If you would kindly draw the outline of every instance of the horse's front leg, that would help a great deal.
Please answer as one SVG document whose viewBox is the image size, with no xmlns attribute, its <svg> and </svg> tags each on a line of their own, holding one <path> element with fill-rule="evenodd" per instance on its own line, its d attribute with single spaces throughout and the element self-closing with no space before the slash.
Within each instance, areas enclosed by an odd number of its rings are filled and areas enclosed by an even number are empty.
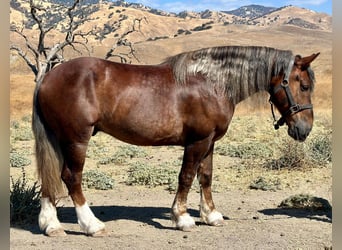
<svg viewBox="0 0 342 250">
<path fill-rule="evenodd" d="M 177 192 L 173 203 L 171 212 L 172 218 L 175 222 L 178 229 L 185 231 L 189 231 L 195 226 L 195 222 L 193 218 L 187 213 L 187 197 L 198 168 L 203 158 L 207 153 L 210 148 L 212 136 L 206 139 L 187 146 L 184 149 L 184 153 L 182 167 L 179 175 L 178 186 Z"/>
<path fill-rule="evenodd" d="M 200 186 L 201 199 L 200 202 L 200 214 L 202 221 L 210 225 L 217 226 L 223 224 L 224 220 L 222 214 L 216 210 L 212 197 L 212 191 L 211 187 L 212 183 L 213 158 L 214 143 L 210 149 L 206 157 L 201 162 L 197 172 L 197 176 Z"/>
</svg>

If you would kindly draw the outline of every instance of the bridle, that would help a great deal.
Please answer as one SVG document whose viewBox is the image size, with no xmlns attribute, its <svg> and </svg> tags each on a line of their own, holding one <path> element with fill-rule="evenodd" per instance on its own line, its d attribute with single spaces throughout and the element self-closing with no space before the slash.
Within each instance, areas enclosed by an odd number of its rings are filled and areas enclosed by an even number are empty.
<svg viewBox="0 0 342 250">
<path fill-rule="evenodd" d="M 313 108 L 313 104 L 309 104 L 301 105 L 295 102 L 292 95 L 291 90 L 289 86 L 289 77 L 294 63 L 294 59 L 292 59 L 289 64 L 289 66 L 284 76 L 284 78 L 282 82 L 270 92 L 271 95 L 269 101 L 271 105 L 271 110 L 274 121 L 274 126 L 275 130 L 279 129 L 280 126 L 284 125 L 287 117 L 295 114 L 304 110 Z M 285 91 L 288 101 L 289 105 L 289 109 L 283 114 L 282 114 L 281 118 L 277 121 L 274 110 L 274 105 L 272 100 L 274 95 L 279 91 L 283 89 Z"/>
</svg>

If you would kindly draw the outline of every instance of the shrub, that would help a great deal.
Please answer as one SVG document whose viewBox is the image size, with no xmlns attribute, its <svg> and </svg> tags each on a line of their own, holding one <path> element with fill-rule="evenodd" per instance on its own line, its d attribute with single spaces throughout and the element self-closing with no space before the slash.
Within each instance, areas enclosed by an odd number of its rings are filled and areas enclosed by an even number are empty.
<svg viewBox="0 0 342 250">
<path fill-rule="evenodd" d="M 276 159 L 268 159 L 264 166 L 271 169 L 292 168 L 300 168 L 304 166 L 314 166 L 316 165 L 323 166 L 332 161 L 332 141 L 331 131 L 329 132 L 317 134 L 312 134 L 305 143 L 297 142 L 291 138 L 287 137 L 280 138 L 279 144 L 279 149 L 275 149 L 279 152 L 281 152 L 280 156 Z"/>
<path fill-rule="evenodd" d="M 10 224 L 20 224 L 33 223 L 36 219 L 39 213 L 40 203 L 40 190 L 38 190 L 37 182 L 34 183 L 33 186 L 28 186 L 24 169 L 22 169 L 22 177 L 14 181 L 12 176 L 10 177 L 11 181 L 10 196 Z"/>
<path fill-rule="evenodd" d="M 264 158 L 272 156 L 272 150 L 265 144 L 254 142 L 249 142 L 251 143 L 240 144 L 236 146 L 236 145 L 225 144 L 223 145 L 218 145 L 215 150 L 218 154 L 232 157 L 236 157 L 244 159 L 255 158 Z"/>
<path fill-rule="evenodd" d="M 164 39 L 168 39 L 170 37 L 168 36 L 157 36 L 159 37 L 149 38 L 148 37 L 147 41 L 155 41 Z"/>
<path fill-rule="evenodd" d="M 277 138 L 279 140 L 275 149 L 279 156 L 276 158 L 267 158 L 263 166 L 269 169 L 289 169 L 300 168 L 304 166 L 307 162 L 306 152 L 304 144 L 296 141 L 286 135 L 285 137 Z"/>
<path fill-rule="evenodd" d="M 170 167 L 156 167 L 150 166 L 144 163 L 136 162 L 131 166 L 129 170 L 129 174 L 127 184 L 132 185 L 142 185 L 150 187 L 154 187 L 158 186 L 167 185 L 169 190 L 173 190 L 177 179 L 178 173 L 175 169 L 170 169 Z"/>
<path fill-rule="evenodd" d="M 123 164 L 127 162 L 129 160 L 133 158 L 145 157 L 147 155 L 143 149 L 137 146 L 131 145 L 125 145 L 123 146 L 119 146 L 118 150 L 111 156 L 110 157 L 106 157 L 97 162 L 100 163 L 98 164 L 104 165 L 112 163 L 117 164 Z"/>
<path fill-rule="evenodd" d="M 14 129 L 18 129 L 20 126 L 19 122 L 15 120 L 14 120 L 10 122 L 10 127 Z"/>
<path fill-rule="evenodd" d="M 294 195 L 289 197 L 282 201 L 280 205 L 278 207 L 289 209 L 302 209 L 306 210 L 317 211 L 317 210 L 329 212 L 332 210 L 332 206 L 330 204 L 327 200 L 322 198 L 316 197 L 306 194 L 297 194 L 299 195 Z"/>
<path fill-rule="evenodd" d="M 31 124 L 32 116 L 30 115 L 26 115 L 21 118 L 21 119 L 23 122 Z"/>
<path fill-rule="evenodd" d="M 182 29 L 178 29 L 177 34 L 181 35 L 182 34 L 186 32 L 186 30 Z"/>
<path fill-rule="evenodd" d="M 20 126 L 15 127 L 15 129 L 12 136 L 15 141 L 29 141 L 33 139 L 33 134 L 30 126 L 22 126 L 18 125 Z"/>
<path fill-rule="evenodd" d="M 274 191 L 282 189 L 280 188 L 281 184 L 280 179 L 277 178 L 273 180 L 274 179 L 267 179 L 263 177 L 259 176 L 258 178 L 251 183 L 249 187 L 252 189 L 254 189 L 266 191 Z"/>
<path fill-rule="evenodd" d="M 31 160 L 23 156 L 19 153 L 14 151 L 15 152 L 10 152 L 10 167 L 23 167 L 31 164 Z"/>
<path fill-rule="evenodd" d="M 103 142 L 104 141 L 98 142 L 97 141 L 93 139 L 89 141 L 88 147 L 86 155 L 87 158 L 99 159 L 104 157 L 104 156 L 108 155 L 108 152 L 110 152 L 109 148 L 106 146 L 108 146 L 108 142 L 107 141 Z"/>
<path fill-rule="evenodd" d="M 332 161 L 332 131 L 327 131 L 329 132 L 322 133 L 317 135 L 310 140 L 308 145 L 309 147 L 309 156 L 311 160 L 317 164 L 321 164 L 322 165 L 328 163 Z"/>
<path fill-rule="evenodd" d="M 190 30 L 193 31 L 201 31 L 210 29 L 213 27 L 211 25 L 203 24 L 200 26 L 198 26 Z"/>
<path fill-rule="evenodd" d="M 108 175 L 104 173 L 100 172 L 96 170 L 90 170 L 88 171 L 83 173 L 83 178 L 82 185 L 84 188 L 88 188 L 100 190 L 106 190 L 113 189 L 114 187 L 114 180 Z"/>
</svg>

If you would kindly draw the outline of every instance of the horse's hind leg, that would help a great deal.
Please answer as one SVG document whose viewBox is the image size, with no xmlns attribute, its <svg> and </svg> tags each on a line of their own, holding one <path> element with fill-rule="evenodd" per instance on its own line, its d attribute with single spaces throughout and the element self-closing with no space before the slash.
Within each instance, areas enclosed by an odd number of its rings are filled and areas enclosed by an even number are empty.
<svg viewBox="0 0 342 250">
<path fill-rule="evenodd" d="M 65 236 L 66 234 L 60 222 L 57 217 L 57 215 L 56 206 L 51 202 L 50 198 L 46 196 L 44 198 L 44 194 L 42 194 L 41 203 L 41 210 L 39 216 L 39 227 L 49 236 Z"/>
<path fill-rule="evenodd" d="M 216 226 L 218 225 L 222 225 L 224 220 L 222 214 L 217 211 L 214 204 L 212 197 L 212 192 L 211 188 L 212 182 L 212 172 L 213 168 L 212 164 L 213 158 L 213 151 L 214 145 L 212 145 L 206 157 L 202 161 L 198 169 L 197 176 L 200 186 L 201 195 L 200 208 L 200 215 L 202 220 L 207 224 Z"/>
<path fill-rule="evenodd" d="M 89 207 L 83 194 L 82 189 L 82 173 L 85 160 L 86 152 L 88 141 L 85 143 L 69 143 L 64 145 L 63 150 L 65 161 L 63 168 L 62 174 L 62 178 L 66 185 L 75 206 L 78 222 L 81 228 L 87 235 L 96 236 L 100 236 L 105 234 L 105 227 L 104 223 L 97 219 Z"/>
</svg>

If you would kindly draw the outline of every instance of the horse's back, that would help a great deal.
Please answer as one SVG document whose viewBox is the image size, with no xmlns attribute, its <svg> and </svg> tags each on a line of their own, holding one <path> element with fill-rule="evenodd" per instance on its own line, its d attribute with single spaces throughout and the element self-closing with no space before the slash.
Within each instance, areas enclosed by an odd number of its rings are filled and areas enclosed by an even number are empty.
<svg viewBox="0 0 342 250">
<path fill-rule="evenodd" d="M 171 72 L 167 67 L 157 65 L 153 66 L 130 65 L 113 62 L 97 58 L 87 57 L 80 57 L 64 63 L 55 68 L 46 75 L 40 87 L 38 96 L 42 111 L 49 125 L 62 134 L 63 127 L 68 127 L 70 134 L 82 133 L 81 130 L 85 127 L 91 127 L 96 131 L 103 131 L 112 135 L 121 140 L 135 144 L 153 144 L 171 137 L 177 137 L 181 132 L 181 119 L 177 121 L 171 117 L 178 117 L 176 108 L 169 103 L 175 100 L 174 84 Z M 168 127 L 172 128 L 178 127 L 177 131 L 167 132 Z M 154 129 L 150 129 L 153 123 Z M 173 141 L 179 141 L 178 137 Z M 136 135 L 133 140 L 132 134 Z"/>
<path fill-rule="evenodd" d="M 226 98 L 217 97 L 215 93 L 203 83 L 203 77 L 193 77 L 184 85 L 180 85 L 175 82 L 171 68 L 167 65 L 144 66 L 115 63 L 101 59 L 85 57 L 71 60 L 57 67 L 46 76 L 40 90 L 39 97 L 43 112 L 51 126 L 65 137 L 65 131 L 74 137 L 78 134 L 91 134 L 95 131 L 102 131 L 128 143 L 140 145 L 183 145 L 199 138 L 204 138 L 214 131 L 225 132 L 228 123 L 227 119 Z"/>
</svg>

